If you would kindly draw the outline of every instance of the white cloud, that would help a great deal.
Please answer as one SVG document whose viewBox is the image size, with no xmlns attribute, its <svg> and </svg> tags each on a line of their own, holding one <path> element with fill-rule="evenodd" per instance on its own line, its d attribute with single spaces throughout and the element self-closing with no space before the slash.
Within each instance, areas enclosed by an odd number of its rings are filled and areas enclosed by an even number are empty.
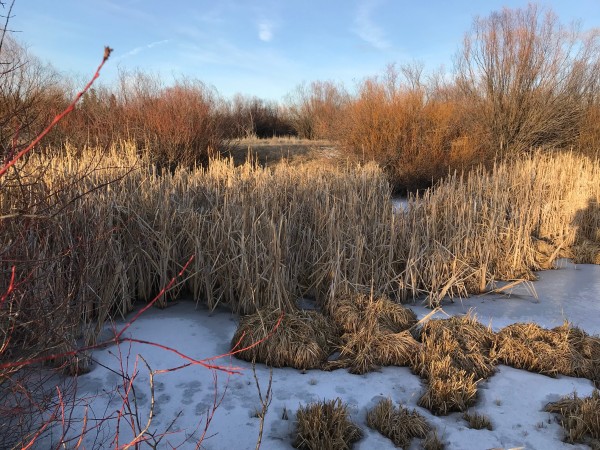
<svg viewBox="0 0 600 450">
<path fill-rule="evenodd" d="M 263 20 L 258 23 L 258 28 L 259 32 L 258 35 L 260 40 L 265 42 L 269 42 L 272 40 L 273 36 L 273 28 L 274 28 L 273 24 L 269 21 Z"/>
<path fill-rule="evenodd" d="M 169 42 L 168 38 L 167 40 L 163 40 L 152 42 L 148 44 L 141 46 L 135 48 L 125 53 L 120 55 L 115 59 L 120 60 L 121 60 L 134 56 L 139 53 L 146 50 L 151 49 L 156 46 L 163 45 Z"/>
<path fill-rule="evenodd" d="M 377 49 L 382 50 L 390 48 L 392 44 L 386 39 L 384 30 L 373 21 L 372 14 L 378 2 L 371 0 L 369 1 L 361 2 L 358 8 L 355 18 L 355 25 L 354 32 L 363 40 Z"/>
</svg>

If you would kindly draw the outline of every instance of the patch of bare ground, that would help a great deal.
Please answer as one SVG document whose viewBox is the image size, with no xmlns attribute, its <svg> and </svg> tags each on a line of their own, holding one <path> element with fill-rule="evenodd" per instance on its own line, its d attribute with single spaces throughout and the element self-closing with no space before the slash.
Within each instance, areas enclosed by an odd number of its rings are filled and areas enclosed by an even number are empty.
<svg viewBox="0 0 600 450">
<path fill-rule="evenodd" d="M 250 138 L 231 140 L 220 152 L 221 156 L 233 158 L 235 166 L 241 165 L 248 161 L 254 161 L 263 167 L 269 167 L 285 161 L 292 164 L 300 164 L 313 163 L 334 165 L 346 160 L 339 151 L 336 142 L 325 140 L 311 140 L 292 137 L 275 137 L 266 139 Z"/>
</svg>

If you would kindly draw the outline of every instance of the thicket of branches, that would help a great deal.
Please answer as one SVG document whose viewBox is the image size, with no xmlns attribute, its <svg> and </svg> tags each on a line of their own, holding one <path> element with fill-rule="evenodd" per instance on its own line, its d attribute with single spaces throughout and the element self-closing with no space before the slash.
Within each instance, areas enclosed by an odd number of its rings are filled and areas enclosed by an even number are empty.
<svg viewBox="0 0 600 450">
<path fill-rule="evenodd" d="M 584 30 L 575 25 L 563 26 L 553 12 L 531 4 L 524 9 L 504 9 L 489 16 L 476 18 L 456 56 L 456 63 L 452 74 L 436 73 L 426 75 L 418 64 L 391 66 L 383 75 L 368 78 L 358 83 L 354 94 L 348 94 L 344 87 L 320 82 L 300 86 L 290 100 L 289 112 L 298 134 L 306 137 L 337 139 L 345 150 L 365 159 L 374 159 L 384 167 L 397 187 L 413 189 L 429 185 L 453 169 L 467 168 L 471 165 L 538 149 L 574 149 L 594 156 L 599 152 L 600 82 L 600 31 Z"/>
</svg>

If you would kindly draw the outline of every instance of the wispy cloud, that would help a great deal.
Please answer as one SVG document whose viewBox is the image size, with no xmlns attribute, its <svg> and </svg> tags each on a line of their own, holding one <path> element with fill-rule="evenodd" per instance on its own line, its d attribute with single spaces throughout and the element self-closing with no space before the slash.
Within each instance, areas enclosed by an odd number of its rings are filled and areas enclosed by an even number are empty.
<svg viewBox="0 0 600 450">
<path fill-rule="evenodd" d="M 361 2 L 358 8 L 355 18 L 355 27 L 353 30 L 361 39 L 377 49 L 382 50 L 387 49 L 391 47 L 391 43 L 388 41 L 382 28 L 375 23 L 372 17 L 372 13 L 377 6 L 379 2 L 375 0 L 368 0 L 370 1 Z"/>
<path fill-rule="evenodd" d="M 260 40 L 266 42 L 270 42 L 273 38 L 274 25 L 271 21 L 265 20 L 261 20 L 258 24 L 258 35 Z"/>
<path fill-rule="evenodd" d="M 170 41 L 167 39 L 165 40 L 156 41 L 145 45 L 137 47 L 123 54 L 117 56 L 116 60 L 122 60 L 134 56 L 143 51 L 154 48 L 154 47 L 168 43 Z"/>
</svg>

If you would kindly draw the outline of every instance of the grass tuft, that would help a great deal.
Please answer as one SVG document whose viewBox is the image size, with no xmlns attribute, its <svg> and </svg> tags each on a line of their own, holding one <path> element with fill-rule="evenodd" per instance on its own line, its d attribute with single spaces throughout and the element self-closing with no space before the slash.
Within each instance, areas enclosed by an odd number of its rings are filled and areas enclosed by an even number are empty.
<svg viewBox="0 0 600 450">
<path fill-rule="evenodd" d="M 493 428 L 490 418 L 487 415 L 474 412 L 474 413 L 465 412 L 463 415 L 463 419 L 468 423 L 470 428 L 478 430 L 486 429 L 492 432 Z"/>
<path fill-rule="evenodd" d="M 273 367 L 292 367 L 303 370 L 307 369 L 320 368 L 332 351 L 335 338 L 332 325 L 326 317 L 316 311 L 293 311 L 285 314 L 278 328 L 270 337 L 254 347 L 237 353 L 237 357 L 244 360 L 263 363 Z M 254 314 L 243 316 L 231 342 L 232 348 L 244 348 L 263 339 L 272 332 L 280 318 L 280 312 L 274 311 L 261 310 Z"/>
<path fill-rule="evenodd" d="M 546 406 L 545 411 L 560 415 L 560 422 L 566 433 L 565 440 L 569 443 L 587 443 L 593 447 L 600 446 L 600 391 L 594 390 L 591 397 L 579 398 L 575 392 L 572 396 L 567 396 L 556 402 L 550 403 Z"/>
<path fill-rule="evenodd" d="M 424 418 L 414 410 L 412 412 L 405 408 L 401 407 L 395 407 L 390 399 L 382 399 L 372 410 L 368 411 L 366 420 L 369 427 L 378 431 L 391 440 L 395 446 L 407 449 L 410 445 L 413 438 L 425 438 L 431 429 Z"/>
<path fill-rule="evenodd" d="M 341 399 L 312 403 L 300 408 L 297 413 L 297 425 L 296 436 L 293 444 L 295 448 L 306 450 L 326 450 L 351 449 L 353 443 L 361 439 L 363 433 L 358 426 L 351 422 L 347 405 L 343 404 Z"/>
</svg>

